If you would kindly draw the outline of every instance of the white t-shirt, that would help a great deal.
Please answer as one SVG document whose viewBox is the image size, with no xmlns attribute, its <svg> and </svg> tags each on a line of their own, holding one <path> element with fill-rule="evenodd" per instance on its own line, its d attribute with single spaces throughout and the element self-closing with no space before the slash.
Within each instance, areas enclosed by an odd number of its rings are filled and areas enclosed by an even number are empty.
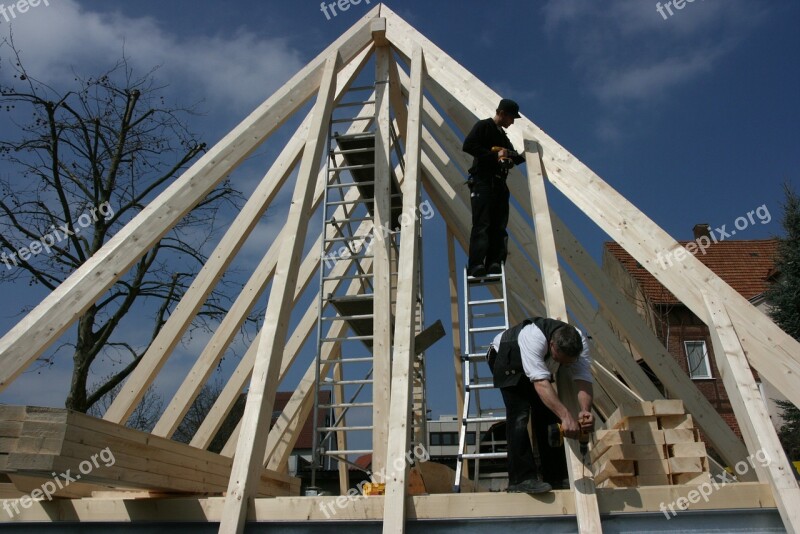
<svg viewBox="0 0 800 534">
<path fill-rule="evenodd" d="M 518 337 L 518 341 L 524 371 L 530 381 L 541 380 L 550 380 L 558 364 L 551 358 L 546 364 L 544 360 L 548 350 L 548 345 L 545 335 L 535 324 L 531 323 L 522 328 Z M 582 380 L 592 383 L 591 364 L 588 340 L 585 334 L 576 328 L 582 337 L 583 349 L 577 361 L 569 367 L 574 380 Z M 491 345 L 498 352 L 503 331 L 494 338 Z"/>
</svg>

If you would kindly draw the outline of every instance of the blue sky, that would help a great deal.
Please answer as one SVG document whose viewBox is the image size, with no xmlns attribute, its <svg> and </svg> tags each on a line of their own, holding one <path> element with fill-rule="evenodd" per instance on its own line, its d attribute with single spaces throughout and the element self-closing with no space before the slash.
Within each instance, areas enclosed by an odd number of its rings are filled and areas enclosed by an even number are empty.
<svg viewBox="0 0 800 534">
<path fill-rule="evenodd" d="M 496 91 L 519 102 L 523 113 L 579 158 L 676 239 L 691 239 L 693 224 L 732 225 L 735 219 L 764 204 L 773 216 L 769 223 L 752 225 L 735 237 L 755 240 L 778 235 L 783 181 L 799 189 L 800 61 L 800 3 L 793 1 L 695 0 L 665 19 L 651 0 L 588 0 L 420 2 L 388 2 L 388 6 Z M 89 75 L 106 69 L 124 52 L 140 73 L 160 65 L 156 76 L 176 103 L 197 103 L 204 114 L 192 120 L 192 127 L 209 145 L 217 141 L 278 87 L 376 4 L 365 0 L 327 19 L 317 0 L 213 2 L 51 0 L 7 21 L 0 14 L 0 35 L 8 35 L 10 23 L 28 70 L 57 87 L 66 87 L 73 71 Z M 0 395 L 0 401 L 60 406 L 65 396 L 69 361 L 63 361 L 42 374 L 28 373 Z M 550 203 L 597 260 L 606 235 L 555 191 Z M 1 289 L 7 304 L 0 314 L 0 333 L 12 328 L 21 307 L 35 304 L 43 295 L 34 288 L 7 285 Z M 440 262 L 428 261 L 426 299 L 429 320 L 449 318 Z M 184 344 L 159 381 L 166 397 L 204 340 L 202 336 Z M 253 258 L 279 230 L 280 216 L 264 219 L 242 255 Z M 452 381 L 452 368 L 447 338 L 429 356 L 430 374 Z M 434 415 L 454 412 L 452 388 L 430 391 Z M 428 259 L 444 241 L 436 218 L 426 230 Z M 266 165 L 286 137 L 283 132 L 257 153 Z M 243 172 L 236 183 L 245 192 L 255 185 L 252 173 Z M 49 388 L 36 387 L 46 379 Z M 286 205 L 286 194 L 276 200 Z"/>
</svg>

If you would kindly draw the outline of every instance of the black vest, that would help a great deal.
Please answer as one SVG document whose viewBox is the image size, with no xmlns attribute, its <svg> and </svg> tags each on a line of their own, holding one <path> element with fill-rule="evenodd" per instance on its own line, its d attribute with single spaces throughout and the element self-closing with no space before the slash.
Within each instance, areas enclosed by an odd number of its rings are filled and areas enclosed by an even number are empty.
<svg viewBox="0 0 800 534">
<path fill-rule="evenodd" d="M 492 365 L 494 386 L 499 388 L 516 386 L 521 380 L 528 380 L 523 368 L 518 339 L 520 333 L 524 327 L 532 323 L 536 325 L 543 333 L 547 341 L 547 352 L 544 358 L 545 362 L 551 358 L 549 346 L 552 335 L 556 330 L 569 324 L 558 320 L 547 318 L 535 317 L 526 320 L 519 324 L 505 331 L 501 337 L 499 349 Z"/>
</svg>

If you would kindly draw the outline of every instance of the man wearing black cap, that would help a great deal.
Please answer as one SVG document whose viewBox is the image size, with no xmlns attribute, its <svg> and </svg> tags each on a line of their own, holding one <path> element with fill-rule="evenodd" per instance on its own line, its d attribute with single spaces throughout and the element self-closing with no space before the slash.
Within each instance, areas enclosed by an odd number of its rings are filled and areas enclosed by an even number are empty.
<svg viewBox="0 0 800 534">
<path fill-rule="evenodd" d="M 505 182 L 510 167 L 522 163 L 525 159 L 516 153 L 503 128 L 510 127 L 519 116 L 519 105 L 512 100 L 502 99 L 497 108 L 495 118 L 487 118 L 476 123 L 464 141 L 463 150 L 474 157 L 473 163 L 469 170 L 469 183 L 471 192 L 472 226 L 469 249 L 468 275 L 475 277 L 481 277 L 487 274 L 499 274 L 507 253 L 506 243 L 507 237 L 506 229 L 509 213 L 509 191 Z"/>
</svg>

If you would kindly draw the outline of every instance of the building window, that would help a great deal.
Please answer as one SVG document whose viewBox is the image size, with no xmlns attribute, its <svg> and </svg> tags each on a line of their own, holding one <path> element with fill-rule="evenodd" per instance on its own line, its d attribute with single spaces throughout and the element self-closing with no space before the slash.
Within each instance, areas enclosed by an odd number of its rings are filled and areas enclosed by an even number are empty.
<svg viewBox="0 0 800 534">
<path fill-rule="evenodd" d="M 441 435 L 443 435 L 439 432 L 433 432 L 431 433 L 430 434 L 430 445 L 433 446 L 440 446 L 441 444 Z"/>
<path fill-rule="evenodd" d="M 708 353 L 706 349 L 706 345 L 705 341 L 684 341 L 689 370 L 689 374 L 692 379 L 707 379 L 712 378 Z"/>
<path fill-rule="evenodd" d="M 458 433 L 454 432 L 446 432 L 442 434 L 442 445 L 447 446 L 458 445 Z"/>
<path fill-rule="evenodd" d="M 467 445 L 475 445 L 476 441 L 475 436 L 475 432 L 470 432 L 466 434 L 466 439 Z"/>
</svg>

